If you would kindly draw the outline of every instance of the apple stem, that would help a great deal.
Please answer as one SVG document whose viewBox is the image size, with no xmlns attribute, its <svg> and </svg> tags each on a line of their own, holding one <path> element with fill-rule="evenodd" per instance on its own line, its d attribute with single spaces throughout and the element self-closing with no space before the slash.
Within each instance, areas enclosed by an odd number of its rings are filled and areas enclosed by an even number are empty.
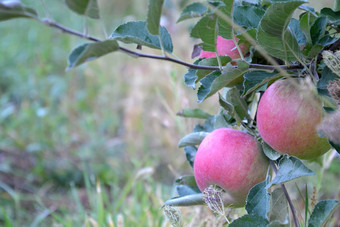
<svg viewBox="0 0 340 227">
<path fill-rule="evenodd" d="M 299 227 L 300 226 L 296 215 L 296 211 L 291 199 L 287 190 L 284 184 L 281 184 L 281 187 L 283 191 L 288 202 L 289 206 L 291 210 L 292 215 L 295 227 Z M 273 162 L 275 161 L 270 160 L 270 163 L 276 175 L 278 169 L 277 168 L 275 163 Z"/>
<path fill-rule="evenodd" d="M 140 52 L 133 51 L 123 47 L 119 46 L 119 50 L 126 53 L 136 57 L 154 59 L 168 61 L 185 66 L 191 69 L 216 71 L 215 70 L 221 71 L 221 68 L 218 66 L 207 66 L 192 64 L 173 58 L 166 56 L 162 56 L 149 54 L 145 54 Z M 89 40 L 95 42 L 100 42 L 103 40 L 84 34 L 78 32 L 63 26 L 48 19 L 41 19 L 43 20 L 36 19 L 48 26 L 58 29 L 63 32 L 72 35 Z M 273 65 L 253 64 L 249 64 L 249 68 L 259 69 L 272 70 L 278 69 L 285 70 L 295 70 L 305 68 L 301 64 L 283 65 Z M 238 66 L 233 66 L 236 68 Z"/>
</svg>

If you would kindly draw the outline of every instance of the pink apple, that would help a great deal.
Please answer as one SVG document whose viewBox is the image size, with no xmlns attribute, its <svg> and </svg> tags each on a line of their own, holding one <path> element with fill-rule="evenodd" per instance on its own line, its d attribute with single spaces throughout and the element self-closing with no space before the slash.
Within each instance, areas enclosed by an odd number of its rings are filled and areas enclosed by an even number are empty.
<svg viewBox="0 0 340 227">
<path fill-rule="evenodd" d="M 327 152 L 330 148 L 327 139 L 319 137 L 316 128 L 322 119 L 323 108 L 321 102 L 316 98 L 311 89 L 304 89 L 306 84 L 302 80 L 292 79 L 275 81 L 264 93 L 260 101 L 257 112 L 257 126 L 260 134 L 264 141 L 280 153 L 295 156 L 302 159 L 313 159 Z"/>
<path fill-rule="evenodd" d="M 224 201 L 226 205 L 243 206 L 249 191 L 254 185 L 264 180 L 265 179 L 268 166 L 268 160 L 263 154 L 260 145 L 254 137 L 244 132 L 228 128 L 221 128 L 215 130 L 204 138 L 197 151 L 194 163 L 194 175 L 198 186 L 202 192 L 210 185 L 216 185 L 222 188 L 228 195 L 228 200 Z"/>
<path fill-rule="evenodd" d="M 220 36 L 218 36 L 217 39 L 217 43 L 216 45 L 217 49 L 217 53 L 222 56 L 228 55 L 230 57 L 234 60 L 240 58 L 240 55 L 232 39 L 227 39 L 223 38 Z M 207 58 L 216 57 L 216 53 L 214 52 L 210 52 L 201 50 L 200 58 Z M 243 43 L 239 45 L 239 46 L 243 54 L 246 54 L 249 50 L 249 45 L 244 43 Z M 238 40 L 236 37 L 236 41 L 238 42 Z"/>
</svg>

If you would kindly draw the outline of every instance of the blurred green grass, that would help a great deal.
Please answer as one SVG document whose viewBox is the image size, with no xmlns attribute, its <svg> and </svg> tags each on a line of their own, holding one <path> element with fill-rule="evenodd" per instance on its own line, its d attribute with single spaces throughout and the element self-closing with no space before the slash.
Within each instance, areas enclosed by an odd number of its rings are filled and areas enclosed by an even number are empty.
<svg viewBox="0 0 340 227">
<path fill-rule="evenodd" d="M 135 59 L 120 53 L 115 53 L 65 73 L 68 53 L 76 46 L 86 41 L 64 34 L 31 20 L 19 19 L 0 23 L 1 38 L 0 45 L 0 225 L 13 226 L 167 226 L 160 208 L 164 201 L 173 195 L 171 184 L 174 178 L 191 171 L 182 152 L 176 146 L 179 138 L 192 130 L 195 121 L 176 117 L 176 112 L 187 107 L 197 108 L 195 93 L 190 89 L 184 86 L 182 76 L 185 72 L 185 68 L 168 63 L 142 59 Z M 82 32 L 87 22 L 90 34 L 103 38 L 111 33 L 116 26 L 128 20 L 145 18 L 147 1 L 99 1 L 103 17 L 101 21 L 86 20 L 67 9 L 62 1 L 45 0 L 48 11 L 56 21 Z M 186 31 L 188 25 L 184 24 L 174 28 L 170 27 L 178 56 L 188 61 L 191 50 L 186 46 L 191 42 Z M 198 208 L 182 210 L 188 222 L 195 221 L 194 216 L 212 215 Z M 174 23 L 177 14 L 175 1 L 169 1 L 165 12 L 170 23 Z M 40 15 L 48 16 L 40 1 L 27 1 L 23 2 L 37 9 Z M 200 107 L 213 114 L 219 109 L 215 101 L 212 99 Z M 339 175 L 336 170 L 330 179 Z"/>
</svg>

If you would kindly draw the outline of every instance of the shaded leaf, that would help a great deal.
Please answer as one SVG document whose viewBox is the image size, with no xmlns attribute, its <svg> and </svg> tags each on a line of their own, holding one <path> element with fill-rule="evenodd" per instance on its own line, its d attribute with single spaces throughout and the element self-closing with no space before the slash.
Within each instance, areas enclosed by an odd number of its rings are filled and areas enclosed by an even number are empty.
<svg viewBox="0 0 340 227">
<path fill-rule="evenodd" d="M 199 89 L 197 94 L 198 98 L 198 102 L 201 102 L 208 97 L 209 97 L 217 92 L 224 87 L 231 87 L 238 84 L 242 83 L 243 79 L 243 74 L 249 70 L 249 66 L 248 64 L 244 62 L 240 62 L 237 68 L 233 67 L 234 66 L 229 63 L 227 65 L 223 70 L 222 74 L 218 71 L 213 72 L 207 75 L 204 79 L 200 80 L 201 85 Z"/>
<path fill-rule="evenodd" d="M 227 90 L 224 102 L 228 103 L 231 107 L 233 109 L 229 110 L 231 109 L 227 110 L 231 113 L 228 113 L 233 116 L 236 120 L 238 124 L 243 120 L 245 119 L 245 118 L 249 120 L 250 118 L 249 114 L 248 113 L 248 107 L 246 102 L 243 97 L 242 99 L 240 96 L 240 93 L 238 89 L 235 87 L 227 89 Z"/>
<path fill-rule="evenodd" d="M 187 73 L 184 76 L 184 81 L 185 85 L 186 85 L 193 88 L 194 89 L 196 89 L 196 82 L 197 78 L 198 78 L 196 74 L 198 70 L 194 69 L 189 69 Z M 205 60 L 203 59 L 199 59 L 197 60 L 192 64 L 196 64 L 197 65 L 201 60 Z"/>
<path fill-rule="evenodd" d="M 99 14 L 99 10 L 97 2 L 97 0 L 65 0 L 66 5 L 73 11 L 81 15 L 84 15 L 89 17 L 93 19 L 98 19 L 100 18 Z"/>
<path fill-rule="evenodd" d="M 251 215 L 256 215 L 265 219 L 267 219 L 267 214 L 269 210 L 270 206 L 270 196 L 267 191 L 266 186 L 269 182 L 269 178 L 266 179 L 266 180 L 252 187 L 250 190 L 246 200 L 246 204 L 245 209 L 246 209 L 248 214 Z"/>
<path fill-rule="evenodd" d="M 289 223 L 288 203 L 282 188 L 277 188 L 271 193 L 271 197 L 270 206 L 271 207 L 268 217 L 269 215 L 269 221 L 271 222 L 275 221 L 279 223 L 280 225 L 284 225 Z"/>
<path fill-rule="evenodd" d="M 300 28 L 301 30 L 304 34 L 306 38 L 306 42 L 311 43 L 312 41 L 310 33 L 310 31 L 314 21 L 316 18 L 312 13 L 308 12 L 307 12 L 303 14 L 302 15 L 300 18 Z"/>
<path fill-rule="evenodd" d="M 322 8 L 320 12 L 320 16 L 326 16 L 330 22 L 331 24 L 338 25 L 340 24 L 340 11 L 338 11 L 336 12 L 329 8 Z"/>
<path fill-rule="evenodd" d="M 203 101 L 204 99 L 208 97 L 208 96 L 211 92 L 211 88 L 214 81 L 216 79 L 221 75 L 221 72 L 219 71 L 213 71 L 207 75 L 202 79 L 200 81 L 201 86 L 199 88 L 197 94 L 198 101 L 199 103 Z"/>
<path fill-rule="evenodd" d="M 260 70 L 256 70 L 254 71 L 246 72 L 243 77 L 244 77 L 243 86 L 244 87 L 243 96 L 246 96 L 255 91 L 256 91 L 260 88 L 266 89 L 268 84 L 268 82 L 279 79 L 282 76 L 276 72 L 271 72 Z"/>
<path fill-rule="evenodd" d="M 194 146 L 185 146 L 184 148 L 184 152 L 186 156 L 186 158 L 192 168 L 194 166 L 194 162 L 195 156 L 197 152 L 197 148 Z"/>
<path fill-rule="evenodd" d="M 147 27 L 150 34 L 155 35 L 159 35 L 160 29 L 160 21 L 164 0 L 148 0 L 148 4 L 147 23 Z"/>
<path fill-rule="evenodd" d="M 316 56 L 320 53 L 324 46 L 322 45 L 313 45 L 310 43 L 308 44 L 307 45 L 303 51 L 303 54 L 309 58 L 312 58 Z"/>
<path fill-rule="evenodd" d="M 262 148 L 265 155 L 271 160 L 276 161 L 280 156 L 281 158 L 281 154 L 280 154 L 267 144 L 268 143 L 262 142 Z"/>
<path fill-rule="evenodd" d="M 177 23 L 187 19 L 199 17 L 203 16 L 207 11 L 208 9 L 204 4 L 197 2 L 195 3 L 193 3 L 185 7 L 181 13 L 180 17 L 178 18 Z"/>
<path fill-rule="evenodd" d="M 208 113 L 204 111 L 201 109 L 195 108 L 197 109 L 195 109 L 186 108 L 181 111 L 177 113 L 178 116 L 192 118 L 206 119 L 212 116 Z"/>
<path fill-rule="evenodd" d="M 24 17 L 25 18 L 36 18 L 37 16 L 37 14 L 35 10 L 24 6 L 24 5 L 21 4 L 21 2 L 15 1 L 14 2 L 10 1 L 3 1 L 5 2 L 0 2 L 0 21 L 8 20 L 11 19 Z"/>
<path fill-rule="evenodd" d="M 188 195 L 200 193 L 200 190 L 197 185 L 194 176 L 190 175 L 189 175 L 185 176 L 182 176 L 175 181 L 176 189 L 179 196 L 180 197 Z"/>
<path fill-rule="evenodd" d="M 321 75 L 321 79 L 318 81 L 317 85 L 318 93 L 322 95 L 325 95 L 330 97 L 329 91 L 328 91 L 327 87 L 330 81 L 332 81 L 338 78 L 338 76 L 334 73 L 326 66 L 323 70 Z"/>
<path fill-rule="evenodd" d="M 109 38 L 115 39 L 121 41 L 125 43 L 133 43 L 148 47 L 157 49 L 161 49 L 160 41 L 158 36 L 149 33 L 146 27 L 146 22 L 142 21 L 136 21 L 132 22 L 128 22 L 117 27 L 113 33 Z M 171 37 L 167 30 L 161 25 L 160 31 L 160 35 L 164 49 L 164 50 L 172 54 L 173 48 Z"/>
<path fill-rule="evenodd" d="M 328 21 L 327 17 L 318 17 L 313 23 L 313 24 L 310 31 L 311 34 L 312 44 L 319 44 L 320 40 L 324 35 L 326 30 L 326 26 L 328 22 Z"/>
<path fill-rule="evenodd" d="M 232 39 L 232 26 L 228 23 L 230 22 L 226 21 L 225 17 L 233 19 L 233 12 L 234 0 L 223 0 L 221 1 L 225 4 L 222 6 L 218 7 L 219 12 L 224 15 L 222 16 L 218 14 L 217 13 L 218 23 L 218 32 L 217 30 L 218 35 L 219 35 L 226 39 Z"/>
<path fill-rule="evenodd" d="M 249 6 L 235 6 L 233 15 L 234 21 L 234 22 L 240 26 L 244 26 L 248 28 L 257 28 L 265 12 L 262 8 L 252 5 Z"/>
<path fill-rule="evenodd" d="M 205 132 L 195 132 L 190 134 L 189 134 L 185 136 L 179 141 L 178 146 L 179 148 L 187 146 L 199 145 L 202 141 L 209 133 Z"/>
<path fill-rule="evenodd" d="M 68 69 L 71 69 L 75 67 L 88 61 L 94 60 L 100 57 L 117 50 L 119 49 L 119 46 L 116 40 L 107 40 L 102 42 L 90 43 L 84 44 L 74 49 L 69 56 L 68 61 L 69 64 Z"/>
<path fill-rule="evenodd" d="M 194 130 L 192 131 L 195 132 L 210 132 L 214 130 L 214 125 L 216 118 L 217 117 L 213 116 L 205 120 L 204 124 L 202 125 L 199 124 L 195 126 Z"/>
<path fill-rule="evenodd" d="M 213 58 L 205 58 L 200 60 L 202 61 L 199 61 L 198 65 L 205 66 L 217 66 L 219 65 L 218 61 L 216 57 L 211 57 Z M 196 74 L 197 76 L 196 82 L 197 82 L 203 78 L 210 73 L 212 72 L 208 70 L 197 70 Z M 222 66 L 224 66 L 228 63 L 232 61 L 232 59 L 228 56 L 220 56 L 220 61 Z"/>
<path fill-rule="evenodd" d="M 185 85 L 186 85 L 193 88 L 194 89 L 196 89 L 196 82 L 197 78 L 198 78 L 196 74 L 197 72 L 197 70 L 195 69 L 189 69 L 187 73 L 184 76 L 184 81 Z"/>
<path fill-rule="evenodd" d="M 300 28 L 300 22 L 297 20 L 293 18 L 290 20 L 289 27 L 291 30 L 297 41 L 299 46 L 307 44 L 306 43 L 306 38 L 304 34 Z"/>
<path fill-rule="evenodd" d="M 271 6 L 269 6 L 264 15 L 259 26 L 258 25 L 257 39 L 260 45 L 270 54 L 275 57 L 279 58 L 283 60 L 296 60 L 296 56 L 300 56 L 300 50 L 296 39 L 291 30 L 288 26 L 290 20 L 295 9 L 306 1 L 287 1 L 279 2 L 275 1 Z"/>
<path fill-rule="evenodd" d="M 205 204 L 204 200 L 203 199 L 203 194 L 201 193 L 196 193 L 198 194 L 185 195 L 187 196 L 179 197 L 175 197 L 170 199 L 165 202 L 163 206 L 169 205 L 172 206 L 186 206 L 201 205 Z"/>
<path fill-rule="evenodd" d="M 192 37 L 201 39 L 203 42 L 202 46 L 203 50 L 212 52 L 216 52 L 216 43 L 218 31 L 217 26 L 217 17 L 213 15 L 207 15 L 200 19 L 192 29 L 190 34 Z"/>
<path fill-rule="evenodd" d="M 308 222 L 308 227 L 317 227 L 324 226 L 328 218 L 333 212 L 337 208 L 338 208 L 340 204 L 339 201 L 333 200 L 322 200 L 324 201 L 319 201 L 315 206 Z"/>
<path fill-rule="evenodd" d="M 226 115 L 221 112 L 215 116 L 215 118 L 214 129 L 223 128 L 227 128 L 229 125 L 227 119 L 225 117 Z"/>
<path fill-rule="evenodd" d="M 261 227 L 266 227 L 268 224 L 268 220 L 262 217 L 255 215 L 251 215 L 247 214 L 233 221 L 229 226 L 230 227 L 241 227 L 239 226 L 246 227 L 252 227 L 256 226 Z"/>
<path fill-rule="evenodd" d="M 284 155 L 282 159 L 281 159 L 279 163 L 279 167 L 276 175 L 274 179 L 267 185 L 267 189 L 274 185 L 286 182 L 303 176 L 310 176 L 315 174 L 315 173 L 304 165 L 302 161 L 295 157 Z"/>
</svg>

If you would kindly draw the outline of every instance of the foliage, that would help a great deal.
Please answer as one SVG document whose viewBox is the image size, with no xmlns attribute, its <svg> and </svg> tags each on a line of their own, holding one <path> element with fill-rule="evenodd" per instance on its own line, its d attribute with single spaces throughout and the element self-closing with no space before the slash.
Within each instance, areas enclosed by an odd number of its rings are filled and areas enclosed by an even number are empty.
<svg viewBox="0 0 340 227">
<path fill-rule="evenodd" d="M 249 192 L 246 205 L 247 214 L 231 222 L 229 226 L 249 226 L 253 225 L 266 226 L 285 225 L 288 221 L 288 205 L 292 213 L 292 223 L 298 226 L 296 211 L 284 184 L 301 177 L 311 176 L 315 173 L 297 158 L 279 154 L 261 139 L 256 128 L 255 114 L 260 94 L 274 81 L 282 78 L 303 77 L 310 79 L 318 90 L 318 97 L 323 101 L 324 107 L 330 111 L 337 111 L 337 103 L 329 94 L 327 88 L 329 82 L 340 78 L 325 64 L 321 54 L 323 50 L 333 51 L 339 49 L 339 12 L 325 7 L 319 12 L 305 5 L 306 1 L 291 0 L 273 1 L 239 1 L 225 0 L 191 3 L 185 6 L 176 22 L 181 22 L 193 19 L 199 19 L 192 26 L 190 34 L 192 38 L 200 39 L 199 48 L 205 51 L 217 52 L 216 45 L 218 35 L 233 40 L 240 53 L 240 59 L 232 59 L 227 56 L 219 56 L 209 59 L 199 59 L 192 63 L 185 62 L 173 56 L 174 49 L 171 34 L 166 27 L 160 25 L 163 7 L 166 1 L 158 0 L 148 0 L 147 20 L 126 22 L 118 26 L 109 37 L 103 40 L 73 30 L 50 20 L 42 19 L 36 10 L 25 6 L 18 1 L 7 0 L 0 2 L 0 20 L 5 21 L 17 18 L 30 18 L 69 34 L 92 41 L 75 48 L 69 56 L 69 70 L 87 62 L 99 58 L 112 52 L 118 51 L 138 57 L 156 59 L 177 63 L 189 67 L 188 72 L 184 75 L 185 85 L 197 90 L 197 102 L 202 102 L 218 93 L 220 109 L 219 113 L 213 116 L 200 109 L 185 109 L 178 115 L 186 117 L 205 119 L 204 125 L 197 125 L 191 133 L 183 137 L 178 143 L 178 147 L 184 147 L 186 157 L 190 165 L 194 165 L 197 148 L 206 135 L 216 128 L 225 127 L 233 127 L 247 132 L 261 141 L 264 153 L 271 161 L 271 167 L 266 180 L 254 186 Z M 175 181 L 176 196 L 165 202 L 166 207 L 204 204 L 203 194 L 199 191 L 193 176 L 184 176 Z M 308 194 L 305 199 L 306 203 L 306 211 L 313 207 L 313 211 L 302 220 L 310 226 L 320 226 L 325 225 L 334 211 L 340 204 L 335 200 L 326 200 L 313 204 L 308 204 Z M 90 19 L 100 19 L 100 12 L 96 0 L 81 1 L 77 0 L 68 0 L 64 3 L 71 10 Z M 104 210 L 109 204 L 104 205 L 99 182 L 96 183 L 97 195 L 94 203 L 97 210 L 96 217 L 99 226 L 103 226 L 104 221 L 108 214 Z M 136 44 L 138 49 L 145 47 L 161 50 L 163 55 L 153 55 L 127 48 L 125 44 Z M 252 47 L 249 54 L 244 56 L 237 45 L 243 42 Z M 33 152 L 37 152 L 49 144 L 31 144 L 25 148 Z M 120 198 L 124 198 L 130 191 L 137 177 L 127 183 Z M 3 120 L 15 110 L 9 106 L 2 112 Z M 32 223 L 37 226 L 41 219 L 51 214 L 48 210 Z M 54 122 L 49 122 L 51 130 L 66 119 L 61 118 Z M 3 210 L 4 224 L 11 226 L 9 215 Z M 120 199 L 109 212 L 117 212 L 122 204 Z M 39 106 L 37 115 L 43 116 L 46 110 L 43 106 Z M 92 189 L 85 173 L 84 180 L 88 191 Z M 340 145 L 330 140 L 331 145 L 338 150 Z M 302 13 L 293 18 L 298 9 L 302 9 Z M 54 218 L 58 221 L 64 221 L 55 213 Z M 67 134 L 61 135 L 69 140 L 71 136 Z M 107 171 L 104 167 L 101 174 L 105 175 Z M 10 194 L 16 194 L 2 186 Z M 52 103 L 60 101 L 58 96 Z M 43 168 L 34 170 L 44 172 Z M 40 131 L 43 137 L 44 132 Z"/>
</svg>

